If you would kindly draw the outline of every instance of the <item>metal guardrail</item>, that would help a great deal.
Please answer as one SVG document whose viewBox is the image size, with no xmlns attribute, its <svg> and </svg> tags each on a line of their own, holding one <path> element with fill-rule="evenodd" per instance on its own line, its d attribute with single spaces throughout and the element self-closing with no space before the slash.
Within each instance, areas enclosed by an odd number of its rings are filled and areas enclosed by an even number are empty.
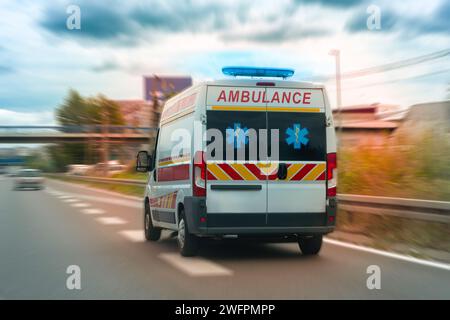
<svg viewBox="0 0 450 320">
<path fill-rule="evenodd" d="M 47 176 L 51 178 L 52 177 L 59 178 L 64 177 L 69 179 L 82 181 L 93 182 L 101 183 L 114 184 L 130 185 L 137 186 L 145 186 L 147 182 L 142 180 L 128 179 L 105 178 L 103 177 L 81 176 L 76 175 L 58 174 L 44 174 Z"/>
<path fill-rule="evenodd" d="M 399 198 L 387 197 L 369 196 L 345 194 L 338 194 L 339 209 L 351 212 L 359 212 L 371 214 L 395 216 L 405 218 L 420 220 L 449 223 L 450 223 L 450 202 L 414 199 Z"/>
<path fill-rule="evenodd" d="M 414 199 L 386 197 L 345 194 L 338 194 L 339 209 L 351 212 L 357 212 L 370 214 L 401 217 L 404 218 L 445 223 L 450 223 L 450 202 Z M 59 177 L 63 176 L 75 180 L 88 181 L 93 182 L 122 184 L 129 185 L 142 186 L 146 186 L 146 181 L 129 179 L 119 179 L 98 177 L 78 176 L 59 174 L 48 174 L 49 177 Z"/>
</svg>

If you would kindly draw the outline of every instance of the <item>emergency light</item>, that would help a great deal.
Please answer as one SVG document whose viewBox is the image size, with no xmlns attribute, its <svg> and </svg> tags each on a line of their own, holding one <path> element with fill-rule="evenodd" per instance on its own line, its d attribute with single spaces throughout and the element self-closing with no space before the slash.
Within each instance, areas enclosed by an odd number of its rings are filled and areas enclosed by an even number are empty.
<svg viewBox="0 0 450 320">
<path fill-rule="evenodd" d="M 222 73 L 226 75 L 233 76 L 238 76 L 261 77 L 278 77 L 285 78 L 290 77 L 296 72 L 292 69 L 282 68 L 274 68 L 252 67 L 237 67 L 234 66 L 230 67 L 222 67 Z"/>
</svg>

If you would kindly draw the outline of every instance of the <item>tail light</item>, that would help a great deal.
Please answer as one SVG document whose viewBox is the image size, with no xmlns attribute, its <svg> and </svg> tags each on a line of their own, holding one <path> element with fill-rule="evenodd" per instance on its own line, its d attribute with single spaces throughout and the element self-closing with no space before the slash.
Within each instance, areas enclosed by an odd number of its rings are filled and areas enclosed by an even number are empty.
<svg viewBox="0 0 450 320">
<path fill-rule="evenodd" d="M 197 151 L 194 156 L 193 173 L 193 195 L 196 196 L 206 196 L 206 163 L 204 159 L 204 152 L 200 151 Z"/>
<path fill-rule="evenodd" d="M 336 153 L 330 153 L 328 154 L 327 155 L 327 197 L 335 197 L 337 193 L 337 160 Z"/>
</svg>

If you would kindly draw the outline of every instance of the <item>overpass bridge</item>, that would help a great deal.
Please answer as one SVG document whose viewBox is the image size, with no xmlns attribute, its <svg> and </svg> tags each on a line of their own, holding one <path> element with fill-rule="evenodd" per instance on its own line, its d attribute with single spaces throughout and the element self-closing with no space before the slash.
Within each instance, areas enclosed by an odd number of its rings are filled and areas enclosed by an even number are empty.
<svg viewBox="0 0 450 320">
<path fill-rule="evenodd" d="M 144 144 L 148 143 L 156 136 L 157 128 L 149 127 L 115 126 L 87 125 L 82 126 L 0 126 L 0 144 L 7 143 L 12 143 L 16 144 L 25 143 L 41 143 L 45 144 L 50 143 L 75 143 L 86 142 L 121 143 Z"/>
</svg>

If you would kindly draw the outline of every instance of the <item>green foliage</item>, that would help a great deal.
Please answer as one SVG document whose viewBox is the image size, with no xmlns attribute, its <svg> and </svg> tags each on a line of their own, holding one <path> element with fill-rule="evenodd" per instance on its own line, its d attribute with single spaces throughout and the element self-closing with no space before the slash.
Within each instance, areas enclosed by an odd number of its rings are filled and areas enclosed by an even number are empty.
<svg viewBox="0 0 450 320">
<path fill-rule="evenodd" d="M 70 90 L 63 103 L 56 109 L 56 119 L 59 124 L 65 126 L 77 126 L 124 125 L 125 122 L 121 113 L 118 105 L 103 95 L 99 95 L 94 97 L 83 97 L 75 90 Z M 57 171 L 64 171 L 67 164 L 92 163 L 98 162 L 100 158 L 98 145 L 89 145 L 89 143 L 79 143 L 75 144 L 60 144 L 51 151 L 53 165 L 53 169 Z M 111 148 L 111 153 L 117 152 L 117 146 Z M 95 130 L 101 132 L 100 126 Z"/>
<path fill-rule="evenodd" d="M 435 136 L 428 132 L 421 137 L 413 141 L 390 141 L 380 148 L 376 148 L 368 146 L 361 146 L 357 148 L 341 148 L 338 153 L 339 183 L 339 193 L 363 194 L 385 196 L 409 197 L 413 198 L 450 200 L 450 143 L 445 137 Z"/>
</svg>

